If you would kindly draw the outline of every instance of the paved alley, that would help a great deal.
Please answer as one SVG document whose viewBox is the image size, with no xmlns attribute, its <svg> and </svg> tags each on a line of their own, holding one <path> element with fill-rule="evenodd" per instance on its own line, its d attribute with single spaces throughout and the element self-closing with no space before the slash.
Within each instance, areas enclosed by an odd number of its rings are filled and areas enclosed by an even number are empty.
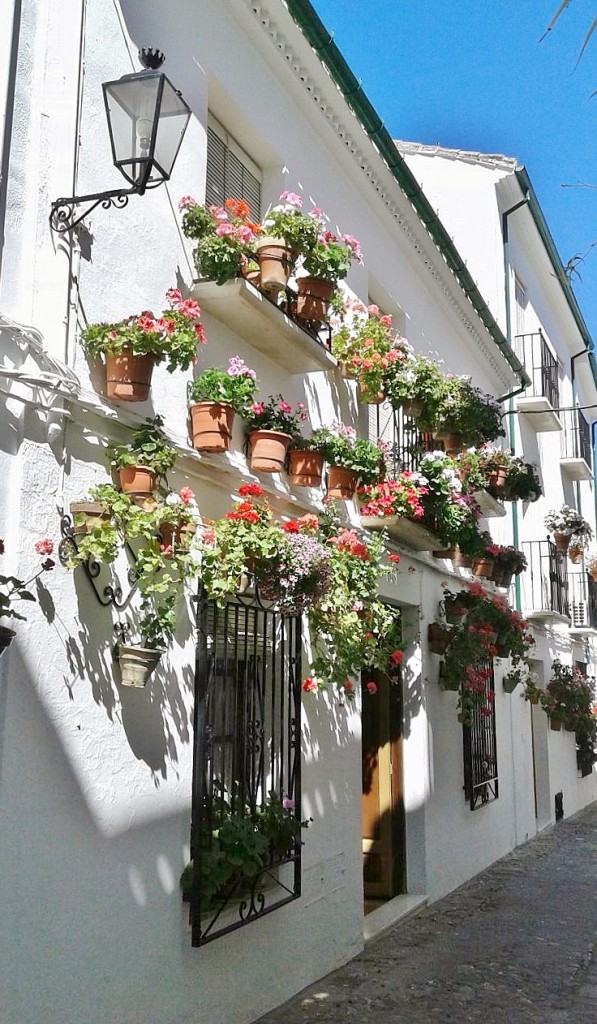
<svg viewBox="0 0 597 1024">
<path fill-rule="evenodd" d="M 596 1024 L 597 1016 L 597 808 L 597 804 L 541 834 L 444 899 L 370 943 L 362 955 L 261 1019 L 260 1024 L 305 1024 L 309 1022 L 376 1024 L 413 1024 L 481 1022 L 485 1024 Z"/>
</svg>

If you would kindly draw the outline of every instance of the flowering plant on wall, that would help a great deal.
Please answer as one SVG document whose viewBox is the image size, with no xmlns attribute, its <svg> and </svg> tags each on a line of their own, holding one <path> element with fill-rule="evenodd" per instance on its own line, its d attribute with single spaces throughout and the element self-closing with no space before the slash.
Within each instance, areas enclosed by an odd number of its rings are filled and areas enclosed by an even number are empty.
<svg viewBox="0 0 597 1024">
<path fill-rule="evenodd" d="M 460 436 L 463 445 L 477 447 L 498 437 L 506 434 L 502 422 L 502 407 L 493 396 L 474 386 L 468 376 L 448 376 L 445 381 L 445 385 L 437 411 L 434 429 Z"/>
<path fill-rule="evenodd" d="M 421 430 L 428 430 L 437 423 L 438 413 L 446 388 L 446 378 L 437 362 L 427 357 L 406 349 L 406 358 L 393 364 L 385 375 L 383 389 L 390 404 L 395 407 L 400 407 L 408 403 L 409 414 L 416 416 Z"/>
<path fill-rule="evenodd" d="M 320 451 L 330 466 L 352 470 L 364 485 L 375 482 L 385 476 L 387 449 L 387 444 L 381 440 L 374 442 L 357 436 L 355 428 L 337 422 L 330 427 L 316 428 L 308 444 L 312 450 Z"/>
<path fill-rule="evenodd" d="M 325 229 L 321 211 L 314 206 L 309 213 L 302 212 L 303 198 L 294 192 L 284 191 L 280 196 L 277 204 L 267 211 L 262 223 L 262 235 L 282 239 L 296 257 L 316 245 L 318 238 Z"/>
<path fill-rule="evenodd" d="M 454 460 L 440 450 L 425 453 L 421 458 L 419 466 L 420 481 L 428 490 L 424 503 L 425 510 L 424 523 L 441 537 L 443 541 L 451 545 L 458 545 L 464 554 L 479 555 L 485 549 L 478 530 L 480 509 L 472 495 L 464 494 L 462 485 Z"/>
<path fill-rule="evenodd" d="M 310 513 L 297 519 L 280 524 L 284 536 L 278 554 L 275 571 L 270 567 L 267 573 L 259 573 L 259 588 L 261 596 L 276 603 L 281 612 L 295 615 L 299 614 L 321 601 L 330 586 L 330 565 L 331 553 L 318 536 L 318 518 Z"/>
<path fill-rule="evenodd" d="M 353 236 L 345 234 L 339 237 L 328 230 L 319 234 L 315 242 L 303 250 L 302 268 L 309 276 L 334 284 L 346 278 L 352 262 L 363 263 L 360 245 Z"/>
<path fill-rule="evenodd" d="M 97 357 L 103 354 L 118 355 L 127 350 L 134 355 L 149 355 L 158 363 L 166 358 L 168 371 L 172 373 L 176 369 L 186 370 L 196 358 L 197 346 L 206 342 L 204 329 L 200 320 L 201 312 L 198 303 L 191 299 L 183 299 L 180 289 L 172 288 L 165 294 L 170 306 L 157 317 L 151 312 L 145 311 L 115 323 L 98 323 L 89 325 L 81 332 L 81 343 L 86 354 L 91 357 Z"/>
<path fill-rule="evenodd" d="M 357 493 L 361 502 L 360 514 L 365 517 L 386 518 L 396 516 L 403 516 L 414 521 L 422 519 L 425 514 L 424 501 L 429 489 L 421 483 L 421 476 L 416 472 L 406 470 L 395 477 L 373 485 L 360 486 Z"/>
<path fill-rule="evenodd" d="M 259 386 L 255 371 L 248 367 L 240 357 L 235 355 L 229 358 L 229 364 L 227 369 L 219 367 L 209 367 L 194 378 L 189 387 L 189 400 L 195 402 L 210 402 L 231 404 L 236 413 L 242 414 L 246 413 L 254 399 Z"/>
<path fill-rule="evenodd" d="M 281 432 L 293 438 L 300 436 L 301 424 L 308 420 L 308 414 L 304 403 L 298 402 L 294 407 L 289 403 L 285 401 L 281 394 L 269 397 L 266 402 L 256 401 L 251 404 L 244 415 L 248 432 L 259 430 L 268 430 Z"/>
<path fill-rule="evenodd" d="M 27 581 L 11 575 L 0 575 L 0 650 L 4 649 L 10 642 L 15 634 L 5 626 L 4 620 L 11 618 L 25 621 L 26 617 L 14 608 L 15 602 L 35 602 L 36 598 L 28 588 L 44 573 L 53 570 L 55 563 L 51 558 L 54 548 L 53 542 L 46 538 L 35 543 L 35 551 L 43 560 L 39 568 Z M 4 555 L 5 551 L 4 541 L 0 539 L 0 555 Z"/>
<path fill-rule="evenodd" d="M 198 242 L 193 255 L 198 273 L 221 285 L 226 281 L 239 276 L 261 230 L 260 225 L 251 220 L 248 204 L 242 200 L 227 198 L 222 207 L 212 206 L 207 208 L 198 204 L 191 196 L 184 196 L 179 203 L 179 208 L 183 213 L 182 227 L 186 236 Z"/>
<path fill-rule="evenodd" d="M 340 364 L 344 375 L 356 378 L 366 391 L 373 395 L 384 390 L 384 381 L 387 374 L 395 371 L 395 364 L 404 360 L 407 352 L 412 351 L 407 341 L 396 334 L 392 327 L 392 316 L 380 314 L 379 306 L 371 305 L 366 308 L 362 302 L 337 295 L 332 302 L 334 312 L 330 320 L 332 328 L 332 353 Z"/>
</svg>

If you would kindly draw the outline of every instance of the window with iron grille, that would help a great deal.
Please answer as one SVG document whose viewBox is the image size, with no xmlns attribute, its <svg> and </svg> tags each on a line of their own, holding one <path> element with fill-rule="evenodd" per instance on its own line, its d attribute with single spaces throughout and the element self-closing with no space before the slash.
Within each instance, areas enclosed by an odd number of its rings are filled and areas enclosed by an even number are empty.
<svg viewBox="0 0 597 1024">
<path fill-rule="evenodd" d="M 498 775 L 494 695 L 495 691 L 493 664 L 489 662 L 487 666 L 491 670 L 484 683 L 485 691 L 485 698 L 481 705 L 473 708 L 470 725 L 463 726 L 464 776 L 464 786 L 465 796 L 469 803 L 472 811 L 498 798 Z"/>
<path fill-rule="evenodd" d="M 246 153 L 215 119 L 210 117 L 207 132 L 207 158 L 205 204 L 221 206 L 227 197 L 246 201 L 249 207 L 251 218 L 258 222 L 261 217 L 261 171 Z"/>
<path fill-rule="evenodd" d="M 189 895 L 193 945 L 198 946 L 252 922 L 300 896 L 301 839 L 300 834 L 300 684 L 301 628 L 300 617 L 281 615 L 273 606 L 261 602 L 256 594 L 240 596 L 221 607 L 199 594 L 197 619 L 198 635 L 195 686 L 194 756 L 191 837 L 192 875 Z"/>
</svg>

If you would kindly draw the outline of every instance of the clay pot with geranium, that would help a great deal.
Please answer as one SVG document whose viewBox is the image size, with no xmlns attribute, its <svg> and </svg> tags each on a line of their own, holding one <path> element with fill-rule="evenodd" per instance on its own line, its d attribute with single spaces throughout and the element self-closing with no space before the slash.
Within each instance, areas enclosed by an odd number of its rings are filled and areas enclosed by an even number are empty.
<svg viewBox="0 0 597 1024">
<path fill-rule="evenodd" d="M 446 386 L 446 378 L 437 362 L 425 356 L 407 350 L 405 359 L 394 363 L 389 367 L 384 379 L 383 389 L 390 404 L 395 408 L 402 407 L 404 414 L 408 417 L 416 420 L 420 430 L 429 431 L 435 426 Z"/>
<path fill-rule="evenodd" d="M 327 319 L 329 305 L 340 281 L 345 280 L 353 260 L 362 264 L 362 255 L 360 245 L 354 236 L 346 234 L 339 237 L 328 231 L 321 231 L 315 242 L 302 251 L 302 270 L 306 274 L 297 278 L 297 318 L 317 327 Z"/>
<path fill-rule="evenodd" d="M 546 527 L 553 535 L 553 539 L 557 550 L 563 553 L 567 552 L 573 535 L 589 539 L 592 535 L 591 527 L 581 514 L 576 509 L 563 504 L 559 509 L 551 509 L 546 513 L 544 521 Z"/>
<path fill-rule="evenodd" d="M 244 274 L 260 233 L 260 225 L 251 220 L 249 205 L 243 200 L 226 198 L 222 207 L 212 206 L 207 208 L 199 204 L 189 195 L 180 199 L 179 208 L 183 213 L 182 225 L 184 234 L 197 243 L 194 253 L 195 264 L 199 274 L 219 285 Z"/>
<path fill-rule="evenodd" d="M 47 538 L 34 543 L 35 551 L 39 557 L 43 559 L 39 568 L 28 579 L 24 580 L 12 575 L 0 575 L 0 655 L 8 648 L 17 633 L 6 625 L 6 620 L 11 619 L 25 621 L 27 617 L 14 608 L 15 602 L 36 602 L 36 597 L 29 588 L 43 574 L 52 570 L 55 564 L 51 557 L 54 550 L 53 542 Z M 4 541 L 0 539 L 0 555 L 5 555 L 5 548 Z"/>
<path fill-rule="evenodd" d="M 351 300 L 337 295 L 332 302 L 333 313 L 330 321 L 332 328 L 331 352 L 338 361 L 343 376 L 355 379 L 358 384 L 358 398 L 362 403 L 377 404 L 385 397 L 384 385 L 386 376 L 397 369 L 395 365 L 403 360 L 411 349 L 406 340 L 398 336 L 392 328 L 392 316 L 382 316 L 378 307 L 374 305 L 367 307 L 357 300 Z"/>
<path fill-rule="evenodd" d="M 218 452 L 228 451 L 235 414 L 245 415 L 253 402 L 259 386 L 255 371 L 248 367 L 239 356 L 231 356 L 227 370 L 220 367 L 210 367 L 196 376 L 188 387 L 189 408 L 193 446 L 197 451 Z"/>
<path fill-rule="evenodd" d="M 505 435 L 502 407 L 493 396 L 474 386 L 469 377 L 447 375 L 436 411 L 433 432 L 436 439 L 444 439 L 446 450 L 455 450 L 461 447 L 478 447 L 499 437 Z"/>
<path fill-rule="evenodd" d="M 303 198 L 295 192 L 285 191 L 280 196 L 277 204 L 267 211 L 262 223 L 262 232 L 255 249 L 260 271 L 260 288 L 267 293 L 274 294 L 285 289 L 298 257 L 314 246 L 324 227 L 320 211 L 315 208 L 309 213 L 302 213 Z"/>
<path fill-rule="evenodd" d="M 300 425 L 309 419 L 304 403 L 299 402 L 294 406 L 284 400 L 281 394 L 269 397 L 267 401 L 254 401 L 244 414 L 246 426 L 249 464 L 252 471 L 271 473 L 283 471 L 288 449 L 293 439 L 300 435 Z"/>
<path fill-rule="evenodd" d="M 550 728 L 559 730 L 562 725 L 580 735 L 593 753 L 596 739 L 595 722 L 593 707 L 595 696 L 593 683 L 576 668 L 564 665 L 556 659 L 552 665 L 550 681 L 540 696 L 540 702 L 550 721 Z"/>
<path fill-rule="evenodd" d="M 313 449 L 322 453 L 328 465 L 327 482 L 327 497 L 339 500 L 349 500 L 354 494 L 358 483 L 366 484 L 373 483 L 383 478 L 386 470 L 385 454 L 382 442 L 375 443 L 363 438 L 358 437 L 354 428 L 343 424 L 334 424 L 333 426 L 319 428 L 314 431 L 310 442 Z"/>
<path fill-rule="evenodd" d="M 125 444 L 110 444 L 107 450 L 111 465 L 117 472 L 122 491 L 136 495 L 150 494 L 157 488 L 166 488 L 166 473 L 175 463 L 177 452 L 173 446 L 169 445 L 161 429 L 163 422 L 162 417 L 157 416 L 152 419 L 148 418 L 145 425 L 134 431 L 130 442 Z"/>
<path fill-rule="evenodd" d="M 503 588 L 507 588 L 511 585 L 513 576 L 521 574 L 527 567 L 527 559 L 523 552 L 512 546 L 507 546 L 499 545 L 497 552 L 494 557 L 494 564 L 491 579 L 496 585 Z"/>
<path fill-rule="evenodd" d="M 418 472 L 404 471 L 392 478 L 370 485 L 361 485 L 358 489 L 358 496 L 361 504 L 360 511 L 362 525 L 366 528 L 377 528 L 392 524 L 397 518 L 404 517 L 415 522 L 421 520 L 425 513 L 424 503 L 427 489 L 421 482 Z"/>
<path fill-rule="evenodd" d="M 499 545 L 495 544 L 488 532 L 483 532 L 480 537 L 484 548 L 475 559 L 472 566 L 473 575 L 489 579 L 492 575 L 496 556 L 499 554 Z"/>
<path fill-rule="evenodd" d="M 484 547 L 477 524 L 480 518 L 480 509 L 473 496 L 464 493 L 462 484 L 455 460 L 439 449 L 423 454 L 419 463 L 420 482 L 427 490 L 423 503 L 425 511 L 421 523 L 437 534 L 448 547 L 448 551 L 438 551 L 438 556 L 444 558 L 451 557 L 456 554 L 457 546 L 462 555 L 471 559 L 483 553 Z"/>
<path fill-rule="evenodd" d="M 171 306 L 158 317 L 148 310 L 115 323 L 90 324 L 81 332 L 81 343 L 86 355 L 93 359 L 104 359 L 106 372 L 106 394 L 108 398 L 123 401 L 144 401 L 148 399 L 154 365 L 166 360 L 168 372 L 172 372 L 176 369 L 186 370 L 196 357 L 197 346 L 206 342 L 199 304 L 191 299 L 184 300 L 179 289 L 172 288 L 165 294 Z"/>
</svg>

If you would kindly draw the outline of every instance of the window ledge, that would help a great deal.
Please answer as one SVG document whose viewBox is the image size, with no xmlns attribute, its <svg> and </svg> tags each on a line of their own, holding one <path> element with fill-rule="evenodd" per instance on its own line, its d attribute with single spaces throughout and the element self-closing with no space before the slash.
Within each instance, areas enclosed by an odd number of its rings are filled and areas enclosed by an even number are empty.
<svg viewBox="0 0 597 1024">
<path fill-rule="evenodd" d="M 203 310 L 218 320 L 291 374 L 301 374 L 307 372 L 333 370 L 337 367 L 337 362 L 326 347 L 307 333 L 244 279 L 238 278 L 217 286 L 213 281 L 198 281 L 193 284 L 192 294 Z"/>
<path fill-rule="evenodd" d="M 447 545 L 443 544 L 439 537 L 424 527 L 401 516 L 383 517 L 368 517 L 360 516 L 360 524 L 364 529 L 376 531 L 386 530 L 389 537 L 400 545 L 404 545 L 418 551 L 431 551 L 447 549 Z"/>
</svg>

